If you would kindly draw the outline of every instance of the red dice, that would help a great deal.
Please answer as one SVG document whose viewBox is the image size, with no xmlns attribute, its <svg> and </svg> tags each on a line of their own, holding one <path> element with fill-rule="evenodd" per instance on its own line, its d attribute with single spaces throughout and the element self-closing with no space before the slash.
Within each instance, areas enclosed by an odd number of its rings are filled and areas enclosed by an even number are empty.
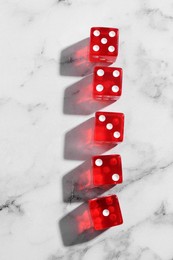
<svg viewBox="0 0 173 260">
<path fill-rule="evenodd" d="M 118 55 L 118 46 L 119 30 L 115 28 L 97 27 L 92 27 L 90 33 L 90 53 L 89 55 L 90 61 L 97 62 L 109 62 L 113 63 L 116 59 Z"/>
<path fill-rule="evenodd" d="M 92 157 L 92 164 L 93 182 L 94 186 L 114 185 L 117 184 L 122 183 L 123 180 L 122 175 L 122 167 L 121 156 L 119 155 L 100 155 Z"/>
<path fill-rule="evenodd" d="M 92 220 L 94 227 L 96 230 L 100 230 L 108 228 L 114 226 L 122 224 L 123 222 L 121 211 L 118 199 L 116 195 L 110 195 L 104 197 L 93 199 L 89 201 L 89 206 Z"/>
<path fill-rule="evenodd" d="M 95 123 L 94 136 L 94 140 L 97 142 L 101 142 L 112 143 L 116 144 L 123 141 L 124 133 L 124 115 L 123 113 L 105 112 L 96 112 L 95 117 Z"/>
<path fill-rule="evenodd" d="M 122 93 L 122 70 L 121 68 L 109 67 L 104 67 L 98 66 L 100 67 L 95 67 L 94 71 L 93 82 L 93 96 L 95 99 L 102 100 L 118 100 L 120 97 Z"/>
</svg>

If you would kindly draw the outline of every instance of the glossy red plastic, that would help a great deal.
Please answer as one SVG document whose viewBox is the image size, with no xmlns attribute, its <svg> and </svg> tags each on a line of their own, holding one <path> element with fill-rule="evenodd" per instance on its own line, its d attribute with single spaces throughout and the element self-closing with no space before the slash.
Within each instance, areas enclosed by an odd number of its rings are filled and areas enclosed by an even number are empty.
<svg viewBox="0 0 173 260">
<path fill-rule="evenodd" d="M 93 182 L 94 186 L 100 186 L 109 185 L 113 185 L 122 183 L 123 180 L 122 175 L 122 165 L 121 156 L 119 155 L 114 154 L 112 155 L 103 155 L 93 156 L 92 159 L 92 166 L 93 178 Z"/>
<path fill-rule="evenodd" d="M 89 203 L 90 212 L 94 227 L 96 230 L 100 230 L 108 228 L 119 225 L 123 223 L 123 220 L 119 203 L 118 199 L 116 195 L 110 195 L 108 196 L 102 197 L 90 200 Z"/>
<path fill-rule="evenodd" d="M 116 59 L 118 55 L 118 47 L 119 35 L 119 31 L 117 28 L 97 27 L 92 27 L 90 33 L 90 51 L 89 55 L 90 61 L 97 62 L 109 62 L 113 63 Z"/>
<path fill-rule="evenodd" d="M 102 100 L 118 100 L 120 97 L 122 93 L 122 69 L 120 68 L 113 67 L 109 67 L 97 66 L 99 67 L 95 67 L 94 71 L 93 80 L 93 96 L 95 99 Z"/>
<path fill-rule="evenodd" d="M 113 143 L 116 144 L 122 142 L 124 137 L 124 115 L 123 113 L 105 112 L 96 112 L 95 117 L 95 123 L 94 136 L 94 140 L 97 142 Z"/>
</svg>

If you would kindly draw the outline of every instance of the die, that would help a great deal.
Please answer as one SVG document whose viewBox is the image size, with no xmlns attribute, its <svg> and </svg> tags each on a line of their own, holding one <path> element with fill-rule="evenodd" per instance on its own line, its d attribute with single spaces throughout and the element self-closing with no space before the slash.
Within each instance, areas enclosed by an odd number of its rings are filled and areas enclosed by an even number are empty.
<svg viewBox="0 0 173 260">
<path fill-rule="evenodd" d="M 95 117 L 94 139 L 96 142 L 117 144 L 123 141 L 124 135 L 124 115 L 123 113 L 105 112 L 96 112 Z"/>
<path fill-rule="evenodd" d="M 89 201 L 89 205 L 91 216 L 91 220 L 92 218 L 93 225 L 96 230 L 100 230 L 108 228 L 119 225 L 123 223 L 123 220 L 121 211 L 118 199 L 116 195 L 109 195 L 107 196 L 98 198 L 90 200 Z"/>
<path fill-rule="evenodd" d="M 108 62 L 113 63 L 116 59 L 118 55 L 118 48 L 119 34 L 119 30 L 115 28 L 97 27 L 93 27 L 90 31 L 90 48 L 89 57 L 90 61 L 95 62 Z"/>
<path fill-rule="evenodd" d="M 120 97 L 122 93 L 122 70 L 121 68 L 109 67 L 97 66 L 99 67 L 95 67 L 94 71 L 93 80 L 93 95 L 94 99 L 103 100 L 118 100 Z"/>
<path fill-rule="evenodd" d="M 122 175 L 122 167 L 121 156 L 119 155 L 114 154 L 112 155 L 103 155 L 93 156 L 92 159 L 92 165 L 93 185 L 95 186 L 99 186 L 119 184 L 122 183 L 123 180 Z"/>
</svg>

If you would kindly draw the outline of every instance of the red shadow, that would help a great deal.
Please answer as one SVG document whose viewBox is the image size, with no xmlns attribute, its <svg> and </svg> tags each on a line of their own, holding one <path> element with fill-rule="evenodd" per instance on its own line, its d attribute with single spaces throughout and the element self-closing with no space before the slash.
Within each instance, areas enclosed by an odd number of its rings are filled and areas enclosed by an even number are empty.
<svg viewBox="0 0 173 260">
<path fill-rule="evenodd" d="M 59 222 L 60 233 L 61 233 L 63 244 L 66 246 L 70 246 L 78 244 L 84 243 L 93 239 L 102 233 L 107 230 L 100 231 L 96 231 L 93 227 L 93 224 L 91 218 L 89 209 L 87 203 L 84 203 L 78 207 L 62 218 Z"/>
<path fill-rule="evenodd" d="M 60 75 L 69 76 L 85 76 L 92 73 L 94 66 L 95 68 L 96 63 L 92 62 L 89 61 L 89 38 L 87 38 L 70 46 L 66 48 L 61 52 L 60 63 Z M 97 65 L 104 65 L 109 67 L 110 63 L 97 63 Z"/>
<path fill-rule="evenodd" d="M 64 202 L 71 202 L 69 203 L 80 201 L 88 201 L 88 200 L 99 196 L 103 193 L 115 186 L 116 185 L 108 185 L 97 187 L 96 188 L 93 184 L 92 169 L 91 159 L 86 161 L 68 173 L 64 176 L 62 181 L 63 193 L 63 198 Z"/>
<path fill-rule="evenodd" d="M 98 101 L 93 98 L 93 88 L 92 77 L 91 75 L 86 77 L 74 84 L 70 86 L 65 90 L 64 101 L 64 105 L 63 110 L 64 114 L 84 115 L 88 115 L 93 113 L 113 103 L 115 101 Z"/>
<path fill-rule="evenodd" d="M 64 158 L 70 160 L 85 160 L 89 159 L 92 155 L 99 154 L 101 154 L 111 149 L 117 145 L 115 144 L 98 143 L 94 142 L 93 133 L 94 135 L 94 118 L 92 118 L 74 128 L 68 132 L 67 132 L 65 136 L 64 149 Z"/>
</svg>

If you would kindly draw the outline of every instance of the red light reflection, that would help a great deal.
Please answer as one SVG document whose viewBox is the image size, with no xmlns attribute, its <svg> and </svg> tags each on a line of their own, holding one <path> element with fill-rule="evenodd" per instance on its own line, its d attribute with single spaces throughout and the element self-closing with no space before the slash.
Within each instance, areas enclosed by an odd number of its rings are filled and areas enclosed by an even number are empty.
<svg viewBox="0 0 173 260">
<path fill-rule="evenodd" d="M 77 225 L 78 223 L 78 230 L 79 234 L 93 227 L 93 226 L 89 210 L 87 208 L 82 214 L 76 217 Z"/>
<path fill-rule="evenodd" d="M 93 186 L 92 178 L 92 174 L 91 169 L 88 169 L 79 176 L 77 184 L 77 188 L 79 191 L 84 189 L 89 188 L 92 186 Z"/>
</svg>

